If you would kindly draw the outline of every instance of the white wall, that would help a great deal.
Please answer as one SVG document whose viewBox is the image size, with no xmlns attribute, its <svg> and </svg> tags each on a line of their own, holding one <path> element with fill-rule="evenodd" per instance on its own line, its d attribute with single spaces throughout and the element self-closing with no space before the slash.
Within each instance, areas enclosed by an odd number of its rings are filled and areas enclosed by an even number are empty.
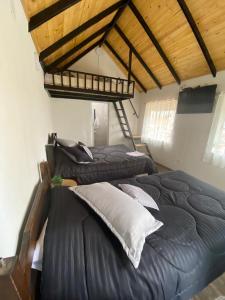
<svg viewBox="0 0 225 300">
<path fill-rule="evenodd" d="M 93 130 L 91 121 L 93 120 L 93 116 L 90 116 L 91 106 L 91 102 L 86 101 L 68 100 L 57 99 L 52 101 L 53 121 L 54 131 L 61 133 L 59 134 L 70 138 L 74 138 L 76 133 L 80 139 L 85 141 L 88 145 L 92 145 Z M 101 48 L 96 48 L 89 53 L 69 69 L 74 70 L 116 77 L 124 78 L 123 74 L 105 51 Z M 110 104 L 109 109 L 109 144 L 127 143 L 127 142 L 124 138 L 120 128 L 114 108 L 112 104 Z M 138 123 L 137 119 L 133 114 L 131 107 L 127 100 L 124 103 L 133 132 L 135 135 L 137 132 Z M 139 113 L 139 93 L 135 93 L 135 98 L 132 102 Z M 84 131 L 86 131 L 87 135 L 84 135 Z M 79 114 L 79 118 L 75 117 Z M 81 118 L 83 121 L 79 122 Z M 81 108 L 82 112 L 79 112 Z"/>
<path fill-rule="evenodd" d="M 98 146 L 107 145 L 109 142 L 109 104 L 104 102 L 93 102 L 92 105 L 93 115 L 95 110 L 96 122 L 94 128 L 94 146 Z"/>
<path fill-rule="evenodd" d="M 45 153 L 44 146 L 47 140 L 47 135 L 52 129 L 51 119 L 50 100 L 43 88 L 43 76 L 38 63 L 36 64 L 34 55 L 35 51 L 31 37 L 28 31 L 28 24 L 20 1 L 14 0 L 10 1 L 0 1 L 0 17 L 1 21 L 0 32 L 1 39 L 0 54 L 0 135 L 1 139 L 0 146 L 0 257 L 4 257 L 14 255 L 16 250 L 18 235 L 24 216 L 34 188 L 39 179 L 37 163 L 45 158 Z"/>
<path fill-rule="evenodd" d="M 87 101 L 78 100 L 62 99 L 53 99 L 51 103 L 52 111 L 52 116 L 54 132 L 57 132 L 58 137 L 75 140 L 77 141 L 81 141 L 89 145 L 93 145 L 92 134 L 92 113 L 91 102 Z"/>
<path fill-rule="evenodd" d="M 176 115 L 174 131 L 173 143 L 172 147 L 167 149 L 163 148 L 158 149 L 151 147 L 153 155 L 156 161 L 172 169 L 181 169 L 205 181 L 225 190 L 225 169 L 218 168 L 204 162 L 203 161 L 203 157 L 212 121 L 213 114 L 184 114 L 180 115 Z M 177 98 L 179 93 L 179 86 L 173 83 L 172 85 L 165 87 L 161 90 L 154 89 L 146 94 L 141 94 L 141 115 L 144 116 L 145 104 L 149 101 L 156 99 L 158 100 L 170 98 Z M 181 87 L 193 87 L 201 85 L 217 84 L 217 94 L 221 91 L 225 90 L 225 71 L 218 73 L 216 79 L 209 75 L 189 80 L 182 83 Z M 140 119 L 139 127 L 139 131 L 141 131 L 143 119 Z"/>
</svg>

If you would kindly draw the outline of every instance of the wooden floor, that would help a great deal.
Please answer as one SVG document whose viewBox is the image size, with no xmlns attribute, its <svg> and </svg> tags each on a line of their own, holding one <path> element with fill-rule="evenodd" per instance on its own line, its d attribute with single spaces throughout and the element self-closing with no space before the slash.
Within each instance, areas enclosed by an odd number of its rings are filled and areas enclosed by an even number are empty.
<svg viewBox="0 0 225 300">
<path fill-rule="evenodd" d="M 207 287 L 201 292 L 197 295 L 192 298 L 192 300 L 225 300 L 225 272 L 224 274 L 214 281 Z"/>
<path fill-rule="evenodd" d="M 166 171 L 170 171 L 172 170 L 158 163 L 156 163 L 159 173 L 168 172 Z"/>
</svg>

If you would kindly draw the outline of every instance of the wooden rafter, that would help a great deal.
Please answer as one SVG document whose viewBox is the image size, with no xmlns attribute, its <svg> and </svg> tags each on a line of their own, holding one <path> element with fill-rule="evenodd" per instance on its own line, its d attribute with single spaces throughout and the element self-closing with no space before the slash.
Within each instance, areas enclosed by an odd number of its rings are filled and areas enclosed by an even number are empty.
<svg viewBox="0 0 225 300">
<path fill-rule="evenodd" d="M 52 18 L 56 16 L 65 10 L 76 4 L 82 0 L 60 0 L 43 10 L 38 13 L 30 18 L 29 25 L 29 32 L 35 29 Z"/>
<path fill-rule="evenodd" d="M 128 74 L 128 82 L 130 83 L 131 76 L 132 64 L 132 49 L 129 49 L 129 59 Z"/>
<path fill-rule="evenodd" d="M 134 5 L 132 1 L 129 4 L 129 6 L 131 10 L 141 25 L 152 42 L 160 55 L 168 68 L 173 76 L 177 83 L 180 84 L 181 81 L 177 73 L 170 62 L 160 45 L 155 37 L 153 33 L 145 21 L 141 14 L 138 10 L 136 6 Z"/>
<path fill-rule="evenodd" d="M 83 57 L 96 47 L 100 45 L 99 44 L 101 40 L 101 39 L 99 40 L 89 47 L 84 51 L 81 53 L 76 57 L 69 62 L 61 68 L 63 69 L 61 70 L 66 70 L 72 65 Z"/>
<path fill-rule="evenodd" d="M 127 0 L 125 4 L 119 9 L 118 10 L 111 23 L 111 25 L 107 31 L 105 33 L 102 40 L 102 44 L 99 46 L 103 46 L 102 45 L 106 40 L 110 32 L 114 27 L 117 22 L 121 16 L 125 9 L 129 4 L 131 0 Z"/>
<path fill-rule="evenodd" d="M 220 0 L 201 0 L 195 1 L 183 0 L 171 1 L 170 5 L 165 5 L 165 0 L 150 1 L 132 0 L 108 0 L 81 0 L 38 0 L 22 0 L 23 7 L 29 23 L 34 43 L 39 54 L 47 49 L 66 35 L 79 28 L 80 34 L 76 31 L 77 36 L 61 46 L 56 50 L 50 48 L 49 54 L 39 62 L 48 70 L 57 71 L 99 39 L 104 36 L 129 67 L 128 58 L 129 48 L 114 28 L 114 24 L 117 24 L 136 49 L 147 65 L 156 76 L 162 85 L 167 85 L 184 80 L 209 74 L 215 76 L 217 71 L 225 69 L 225 44 L 223 40 L 225 33 L 225 7 Z M 157 87 L 146 71 L 133 52 L 132 70 L 145 86 L 148 91 Z M 81 26 L 118 2 L 122 3 L 111 14 L 86 29 L 82 30 Z M 91 41 L 90 36 L 94 37 L 97 31 L 107 24 L 112 25 L 107 30 Z M 104 47 L 120 68 L 120 64 L 104 43 Z M 47 12 L 58 5 L 58 8 L 53 12 Z M 129 72 L 123 68 L 126 79 Z M 167 58 L 172 67 L 167 64 Z M 35 21 L 38 16 L 42 18 Z M 72 55 L 72 48 L 75 52 Z M 141 90 L 137 83 L 137 88 Z M 52 49 L 55 51 L 50 54 Z M 80 45 L 80 49 L 76 47 Z"/>
<path fill-rule="evenodd" d="M 68 58 L 74 54 L 89 43 L 96 38 L 105 32 L 109 28 L 110 24 L 108 24 L 104 26 L 96 32 L 95 32 L 83 41 L 77 45 L 60 57 L 50 64 L 51 65 L 46 66 L 45 71 L 50 71 L 56 67 Z"/>
<path fill-rule="evenodd" d="M 115 50 L 109 43 L 108 41 L 104 41 L 106 42 L 104 43 L 108 48 L 111 52 L 116 58 L 124 68 L 128 71 L 129 71 L 129 67 L 127 65 L 118 54 Z M 132 71 L 131 70 L 131 74 L 134 79 L 141 88 L 146 94 L 147 90 L 145 87 Z"/>
<path fill-rule="evenodd" d="M 195 21 L 187 5 L 184 0 L 177 0 L 188 22 L 191 28 L 193 33 L 195 36 L 200 47 L 208 65 L 213 76 L 215 77 L 217 72 L 216 68 L 211 57 L 206 45 L 203 39 Z"/>
<path fill-rule="evenodd" d="M 160 89 L 162 87 L 160 82 L 159 81 L 148 66 L 147 65 L 141 56 L 130 41 L 122 31 L 116 23 L 115 28 L 115 29 L 127 45 L 132 51 L 141 64 L 153 80 Z"/>
<path fill-rule="evenodd" d="M 122 0 L 124 1 L 119 1 L 113 5 L 109 7 L 95 16 L 84 23 L 83 24 L 64 36 L 64 37 L 60 39 L 40 53 L 39 59 L 42 60 L 47 57 L 74 38 L 92 26 L 100 21 L 104 18 L 112 13 L 118 9 L 125 4 L 126 1 Z"/>
</svg>

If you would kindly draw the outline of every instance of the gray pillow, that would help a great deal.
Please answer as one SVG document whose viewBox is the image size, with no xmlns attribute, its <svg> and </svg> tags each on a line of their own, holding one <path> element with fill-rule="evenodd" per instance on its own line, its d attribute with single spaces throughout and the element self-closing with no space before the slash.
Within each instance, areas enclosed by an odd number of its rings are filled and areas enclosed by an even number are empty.
<svg viewBox="0 0 225 300">
<path fill-rule="evenodd" d="M 93 156 L 91 151 L 90 150 L 84 143 L 80 142 L 78 142 L 78 145 L 87 153 L 89 157 L 93 160 Z"/>
<path fill-rule="evenodd" d="M 72 147 L 60 146 L 59 147 L 73 162 L 83 164 L 89 163 L 93 161 L 88 155 L 79 145 L 76 145 Z"/>
<path fill-rule="evenodd" d="M 130 196 L 135 199 L 144 206 L 147 207 L 152 208 L 156 210 L 159 210 L 159 208 L 157 204 L 153 198 L 142 189 L 139 187 L 133 185 L 127 184 L 119 184 L 119 186 L 123 191 L 124 192 Z"/>
</svg>

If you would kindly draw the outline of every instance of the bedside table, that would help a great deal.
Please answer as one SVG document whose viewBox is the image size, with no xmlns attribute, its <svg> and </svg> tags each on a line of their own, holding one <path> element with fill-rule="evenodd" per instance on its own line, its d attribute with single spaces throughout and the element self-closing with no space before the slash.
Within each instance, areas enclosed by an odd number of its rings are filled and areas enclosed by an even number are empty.
<svg viewBox="0 0 225 300">
<path fill-rule="evenodd" d="M 78 185 L 76 181 L 71 179 L 63 179 L 62 186 L 70 187 L 77 186 Z"/>
</svg>

